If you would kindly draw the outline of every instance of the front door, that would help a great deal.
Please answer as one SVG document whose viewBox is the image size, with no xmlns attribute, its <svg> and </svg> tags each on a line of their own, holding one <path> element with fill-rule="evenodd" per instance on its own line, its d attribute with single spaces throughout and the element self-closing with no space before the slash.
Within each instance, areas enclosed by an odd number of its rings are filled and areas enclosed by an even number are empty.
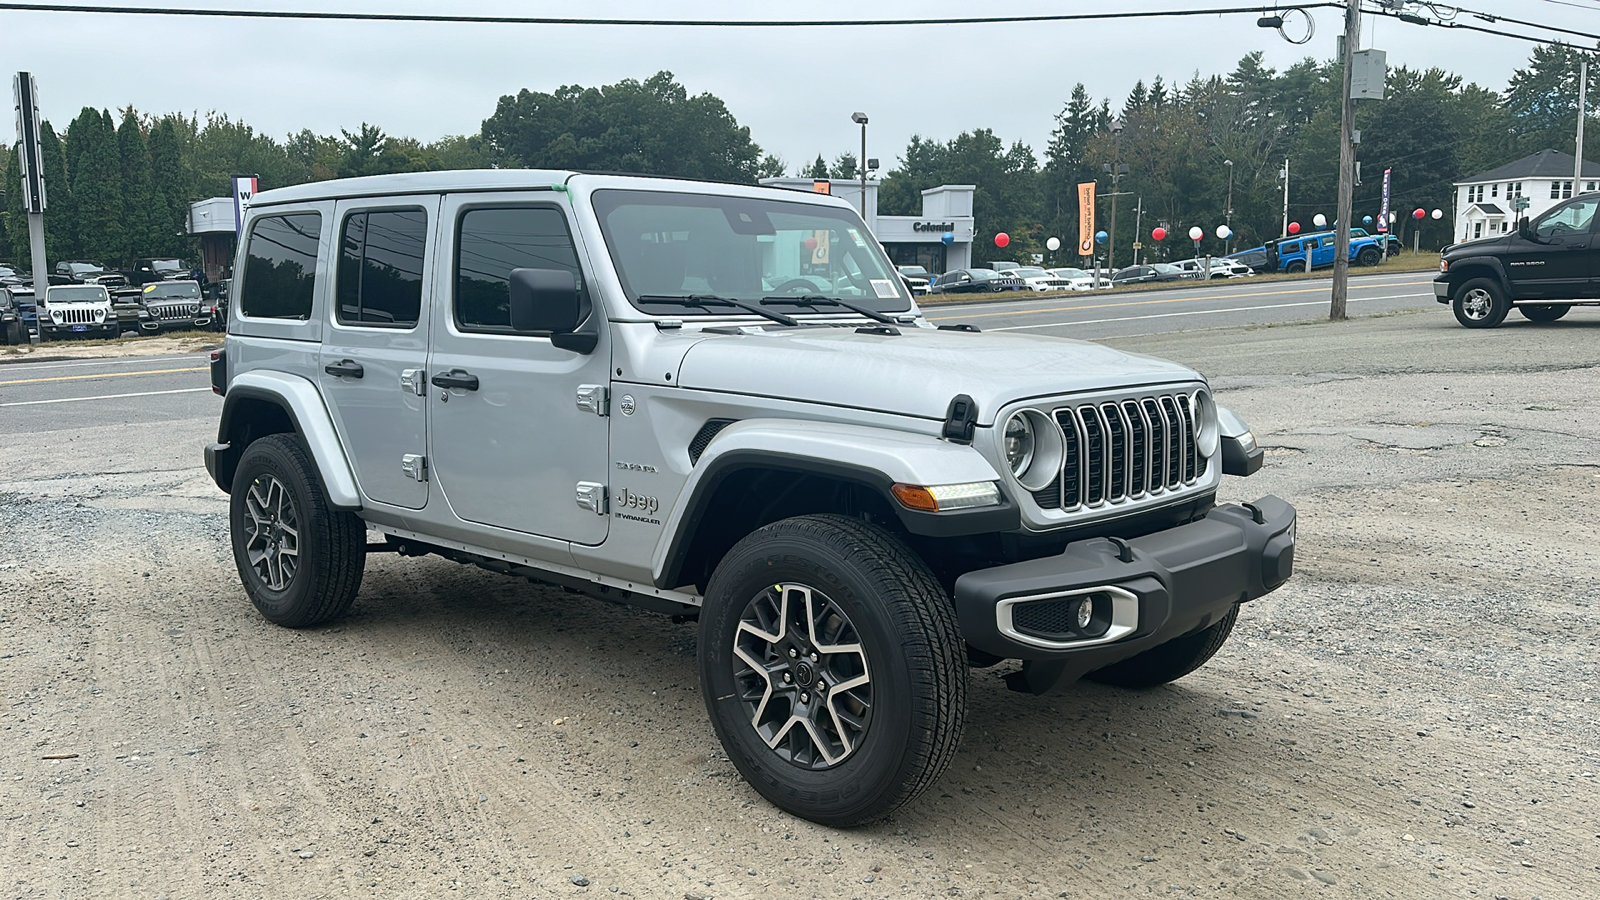
<svg viewBox="0 0 1600 900">
<path fill-rule="evenodd" d="M 610 348 L 604 313 L 596 303 L 559 196 L 521 193 L 447 195 L 440 217 L 450 223 L 452 270 L 441 279 L 428 368 L 432 458 L 439 488 L 456 516 L 465 521 L 589 545 L 602 543 L 609 530 L 603 487 L 608 481 L 608 431 L 603 404 L 580 408 L 580 395 L 592 396 L 609 384 Z M 508 278 L 515 268 L 567 269 L 588 297 L 602 339 L 589 355 L 554 347 L 548 336 L 515 332 L 510 326 Z"/>
<path fill-rule="evenodd" d="M 1600 199 L 1589 197 L 1573 200 L 1546 213 L 1533 225 L 1531 238 L 1514 231 L 1509 238 L 1505 261 L 1513 299 L 1577 299 L 1595 296 L 1594 281 L 1596 274 L 1595 256 L 1597 252 L 1592 232 Z"/>
<path fill-rule="evenodd" d="M 333 313 L 321 346 L 317 378 L 364 495 L 373 501 L 413 509 L 425 507 L 428 497 L 426 454 L 426 400 L 423 381 L 434 275 L 431 263 L 439 232 L 437 196 L 342 201 L 335 207 L 340 249 L 335 263 Z"/>
</svg>

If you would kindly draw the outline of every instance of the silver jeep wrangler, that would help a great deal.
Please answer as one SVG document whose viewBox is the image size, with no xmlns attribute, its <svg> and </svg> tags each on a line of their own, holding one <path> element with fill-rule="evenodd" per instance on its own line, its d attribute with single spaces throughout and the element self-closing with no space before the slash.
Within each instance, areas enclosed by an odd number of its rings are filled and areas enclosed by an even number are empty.
<svg viewBox="0 0 1600 900">
<path fill-rule="evenodd" d="M 356 598 L 368 552 L 431 553 L 698 622 L 701 689 L 716 733 L 738 770 L 774 805 L 817 822 L 841 826 L 878 819 L 927 789 L 954 756 L 964 717 L 968 667 L 1021 660 L 1005 678 L 1017 691 L 1040 692 L 1084 678 L 1138 689 L 1165 683 L 1197 669 L 1227 639 L 1241 604 L 1281 586 L 1292 572 L 1296 512 L 1276 496 L 1241 505 L 1214 505 L 1221 476 L 1251 474 L 1262 457 L 1248 428 L 1214 403 L 1203 376 L 1180 365 L 1069 340 L 929 325 L 858 215 L 838 198 L 776 189 L 535 170 L 392 175 L 304 185 L 257 194 L 248 212 L 224 348 L 213 357 L 213 385 L 225 398 L 217 442 L 204 450 L 209 473 L 231 497 L 232 549 L 246 593 L 266 619 L 295 628 L 339 617 Z"/>
</svg>

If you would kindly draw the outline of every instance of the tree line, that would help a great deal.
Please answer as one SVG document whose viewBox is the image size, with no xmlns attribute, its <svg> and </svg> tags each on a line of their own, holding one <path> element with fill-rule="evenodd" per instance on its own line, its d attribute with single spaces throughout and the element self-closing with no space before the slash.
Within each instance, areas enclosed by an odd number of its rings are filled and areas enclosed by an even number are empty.
<svg viewBox="0 0 1600 900">
<path fill-rule="evenodd" d="M 41 147 L 48 194 L 47 239 L 51 259 L 90 258 L 114 264 L 149 255 L 189 255 L 186 215 L 192 201 L 229 194 L 232 174 L 256 174 L 263 189 L 340 177 L 456 168 L 515 167 L 633 172 L 742 183 L 790 173 L 783 159 L 763 151 L 714 94 L 692 95 L 665 70 L 645 80 L 502 96 L 477 134 L 446 137 L 431 143 L 387 135 L 371 123 L 331 136 L 304 130 L 279 140 L 222 114 L 190 115 L 84 109 L 61 134 L 45 122 Z M 1282 228 L 1284 159 L 1290 167 L 1289 218 L 1307 224 L 1319 212 L 1333 219 L 1337 179 L 1340 67 L 1308 58 L 1279 72 L 1264 66 L 1262 53 L 1251 53 L 1227 73 L 1169 85 L 1159 76 L 1137 83 L 1119 105 L 1091 98 L 1081 83 L 1070 89 L 1041 159 L 1029 145 L 978 127 L 943 142 L 915 135 L 880 182 L 879 211 L 888 216 L 920 213 L 921 191 L 944 183 L 975 184 L 974 211 L 981 247 L 1002 230 L 1011 236 L 1010 256 L 1044 252 L 1053 263 L 1075 263 L 1078 183 L 1097 180 L 1102 197 L 1111 191 L 1111 167 L 1119 165 L 1118 265 L 1131 261 L 1131 244 L 1159 224 L 1176 235 L 1154 254 L 1182 257 L 1193 251 L 1181 237 L 1194 224 L 1206 229 L 1210 253 L 1222 249 L 1210 236 L 1224 222 L 1231 224 L 1236 249 L 1278 236 Z M 1580 52 L 1541 46 L 1500 92 L 1469 83 L 1439 68 L 1391 70 L 1385 100 L 1357 103 L 1362 179 L 1356 190 L 1356 216 L 1377 215 L 1383 168 L 1393 169 L 1392 205 L 1403 240 L 1418 226 L 1425 246 L 1449 243 L 1454 181 L 1547 147 L 1573 151 Z M 28 252 L 15 149 L 0 146 L 6 201 L 0 220 L 0 253 L 25 264 Z M 795 167 L 793 175 L 854 180 L 859 174 L 857 157 L 847 151 Z M 1445 210 L 1445 219 L 1413 222 L 1407 214 L 1416 208 Z M 1108 197 L 1099 202 L 1098 228 L 1110 229 Z M 1051 255 L 1044 246 L 1051 235 L 1065 246 Z"/>
</svg>

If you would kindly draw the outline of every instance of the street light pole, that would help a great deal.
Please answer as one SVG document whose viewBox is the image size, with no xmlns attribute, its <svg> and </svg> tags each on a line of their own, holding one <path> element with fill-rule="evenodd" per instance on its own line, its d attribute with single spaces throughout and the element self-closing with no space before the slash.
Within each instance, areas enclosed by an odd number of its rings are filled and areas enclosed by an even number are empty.
<svg viewBox="0 0 1600 900">
<path fill-rule="evenodd" d="M 1124 127 L 1122 120 L 1118 119 L 1112 122 L 1110 126 L 1114 137 L 1114 157 L 1112 165 L 1111 224 L 1107 261 L 1107 267 L 1110 271 L 1115 272 L 1115 246 L 1117 230 L 1117 199 L 1119 195 L 1120 161 L 1120 136 Z"/>
<path fill-rule="evenodd" d="M 1225 223 L 1229 229 L 1229 238 L 1225 241 L 1224 256 L 1229 255 L 1231 251 L 1231 215 L 1233 211 L 1231 198 L 1233 188 L 1234 164 L 1231 159 L 1225 159 L 1224 164 L 1228 169 L 1229 180 L 1225 213 Z"/>
<path fill-rule="evenodd" d="M 861 155 L 858 161 L 860 177 L 860 210 L 862 218 L 865 222 L 867 210 L 867 199 L 866 182 L 867 178 L 866 143 L 866 127 L 868 123 L 868 118 L 863 112 L 854 112 L 851 117 L 852 121 L 861 126 Z"/>
</svg>

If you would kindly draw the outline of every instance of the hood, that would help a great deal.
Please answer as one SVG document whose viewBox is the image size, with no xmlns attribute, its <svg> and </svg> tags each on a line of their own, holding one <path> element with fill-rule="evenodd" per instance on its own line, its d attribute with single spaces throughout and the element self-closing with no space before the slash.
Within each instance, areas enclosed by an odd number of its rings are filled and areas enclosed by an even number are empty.
<svg viewBox="0 0 1600 900">
<path fill-rule="evenodd" d="M 739 334 L 707 334 L 685 355 L 677 381 L 681 387 L 801 401 L 942 420 L 954 396 L 968 394 L 978 405 L 980 425 L 992 425 L 999 407 L 1016 400 L 1108 388 L 1201 380 L 1194 370 L 1164 360 L 1123 352 L 1089 342 L 1014 333 L 988 334 L 905 327 L 900 335 L 859 334 L 854 328 L 814 327 Z"/>
<path fill-rule="evenodd" d="M 1483 252 L 1495 252 L 1508 242 L 1508 233 L 1491 236 L 1453 244 L 1446 246 L 1441 252 L 1442 256 L 1456 257 Z"/>
</svg>

